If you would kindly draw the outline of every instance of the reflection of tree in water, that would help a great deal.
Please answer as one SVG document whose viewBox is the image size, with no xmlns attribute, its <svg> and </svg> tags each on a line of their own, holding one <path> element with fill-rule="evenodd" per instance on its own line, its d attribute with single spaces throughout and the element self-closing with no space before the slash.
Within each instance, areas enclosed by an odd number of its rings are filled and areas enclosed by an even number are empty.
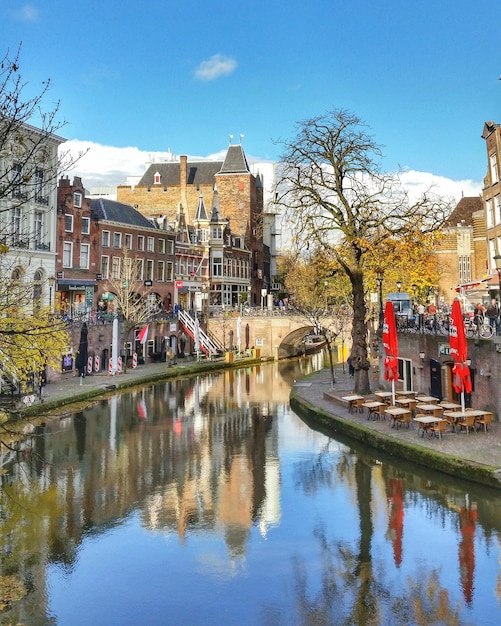
<svg viewBox="0 0 501 626">
<path fill-rule="evenodd" d="M 307 567 L 300 557 L 296 556 L 292 564 L 295 581 L 295 624 L 321 626 L 329 624 L 371 625 L 392 624 L 402 625 L 413 624 L 424 625 L 433 624 L 460 625 L 459 607 L 453 607 L 447 590 L 440 586 L 438 571 L 423 573 L 416 579 L 408 578 L 406 591 L 397 596 L 391 581 L 387 580 L 384 560 L 373 561 L 372 549 L 373 527 L 371 498 L 373 460 L 358 457 L 353 467 L 354 457 L 349 450 L 337 457 L 330 454 L 328 443 L 318 455 L 297 465 L 296 470 L 297 483 L 308 493 L 312 493 L 325 486 L 330 487 L 337 477 L 343 476 L 350 481 L 354 475 L 359 513 L 359 540 L 355 549 L 349 542 L 328 539 L 325 526 L 317 526 L 313 532 L 321 548 L 320 584 L 313 592 L 308 582 Z M 280 623 L 280 617 L 274 607 L 268 607 L 264 619 L 269 624 L 273 613 L 274 623 Z"/>
</svg>

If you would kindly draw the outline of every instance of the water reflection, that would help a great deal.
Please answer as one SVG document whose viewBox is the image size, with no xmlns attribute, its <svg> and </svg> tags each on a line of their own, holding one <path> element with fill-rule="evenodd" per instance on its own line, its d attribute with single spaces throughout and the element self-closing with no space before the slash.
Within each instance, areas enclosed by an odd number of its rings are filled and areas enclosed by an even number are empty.
<svg viewBox="0 0 501 626">
<path fill-rule="evenodd" d="M 0 555 L 4 623 L 45 624 L 163 624 L 168 623 L 219 624 L 224 619 L 242 624 L 303 624 L 498 623 L 500 615 L 499 564 L 500 501 L 498 493 L 449 478 L 379 454 L 349 440 L 335 440 L 311 428 L 291 412 L 288 403 L 291 382 L 323 364 L 318 358 L 230 371 L 151 386 L 96 403 L 75 414 L 40 424 L 24 444 L 21 456 L 2 453 Z M 22 583 L 24 598 L 7 594 L 14 580 Z"/>
</svg>

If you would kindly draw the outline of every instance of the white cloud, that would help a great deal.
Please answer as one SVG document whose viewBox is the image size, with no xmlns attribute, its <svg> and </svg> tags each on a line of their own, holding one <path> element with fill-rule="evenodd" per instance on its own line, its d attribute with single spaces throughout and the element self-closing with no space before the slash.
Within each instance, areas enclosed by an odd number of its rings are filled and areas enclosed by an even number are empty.
<svg viewBox="0 0 501 626">
<path fill-rule="evenodd" d="M 107 146 L 92 142 L 75 140 L 70 140 L 61 146 L 61 151 L 69 151 L 71 155 L 75 156 L 84 151 L 88 151 L 78 162 L 73 170 L 66 173 L 70 176 L 80 176 L 84 185 L 88 189 L 101 186 L 115 186 L 126 183 L 128 176 L 140 176 L 144 173 L 147 163 L 165 161 L 173 158 L 173 154 L 166 152 L 147 152 L 135 147 L 121 147 Z M 408 169 L 400 175 L 403 184 L 413 199 L 429 189 L 434 193 L 447 197 L 453 198 L 458 202 L 462 196 L 478 196 L 482 190 L 482 183 L 468 179 L 457 181 L 430 173 Z M 202 157 L 189 154 L 189 159 L 204 160 L 223 160 L 227 151 L 222 151 Z M 249 163 L 257 162 L 261 159 L 248 156 Z"/>
<path fill-rule="evenodd" d="M 422 172 L 409 169 L 400 174 L 400 179 L 412 198 L 415 198 L 429 190 L 438 195 L 449 198 L 453 198 L 458 202 L 463 196 L 468 197 L 480 196 L 482 189 L 482 183 L 468 179 L 457 181 L 427 172 Z"/>
<path fill-rule="evenodd" d="M 37 20 L 39 14 L 38 9 L 34 6 L 30 4 L 26 4 L 17 9 L 11 12 L 14 18 L 20 21 L 27 22 L 33 22 Z"/>
<path fill-rule="evenodd" d="M 200 80 L 207 81 L 211 81 L 224 75 L 230 74 L 237 68 L 237 63 L 235 59 L 219 54 L 215 54 L 208 60 L 202 61 L 195 71 L 195 77 Z"/>
</svg>

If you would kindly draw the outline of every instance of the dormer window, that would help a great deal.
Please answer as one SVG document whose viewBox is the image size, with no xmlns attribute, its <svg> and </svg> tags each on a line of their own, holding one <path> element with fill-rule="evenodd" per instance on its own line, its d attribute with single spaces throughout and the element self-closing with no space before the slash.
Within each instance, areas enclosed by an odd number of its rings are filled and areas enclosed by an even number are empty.
<svg viewBox="0 0 501 626">
<path fill-rule="evenodd" d="M 157 185 L 161 184 L 161 176 L 159 172 L 157 171 L 154 175 L 154 184 Z"/>
</svg>

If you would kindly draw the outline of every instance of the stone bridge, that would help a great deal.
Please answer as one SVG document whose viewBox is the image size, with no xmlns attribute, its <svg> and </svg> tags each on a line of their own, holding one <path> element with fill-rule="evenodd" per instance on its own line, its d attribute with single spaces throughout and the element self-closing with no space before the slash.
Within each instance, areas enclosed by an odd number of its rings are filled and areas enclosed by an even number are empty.
<svg viewBox="0 0 501 626">
<path fill-rule="evenodd" d="M 261 356 L 279 359 L 287 358 L 301 353 L 304 336 L 314 332 L 314 327 L 301 315 L 279 314 L 253 316 L 241 315 L 240 350 L 255 348 L 260 349 Z M 209 334 L 215 337 L 226 350 L 238 347 L 237 333 L 238 313 L 231 313 L 224 316 L 209 317 L 208 326 Z M 338 342 L 341 349 L 347 347 L 343 344 L 351 343 L 350 331 L 345 330 L 344 337 L 340 337 Z M 332 323 L 332 318 L 326 318 L 326 324 Z"/>
</svg>

